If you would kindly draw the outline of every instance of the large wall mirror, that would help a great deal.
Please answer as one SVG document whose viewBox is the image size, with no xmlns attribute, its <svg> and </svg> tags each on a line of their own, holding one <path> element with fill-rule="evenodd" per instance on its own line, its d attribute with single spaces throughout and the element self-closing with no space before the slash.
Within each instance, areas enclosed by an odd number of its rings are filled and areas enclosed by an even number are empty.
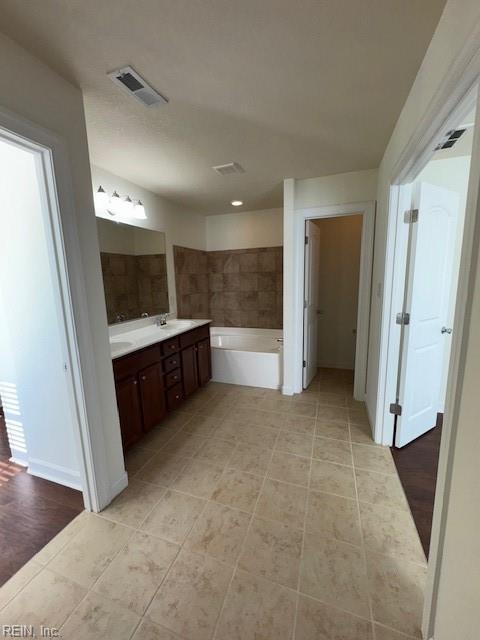
<svg viewBox="0 0 480 640">
<path fill-rule="evenodd" d="M 108 320 L 110 324 L 169 312 L 165 242 L 165 234 L 97 217 L 97 223 Z"/>
</svg>

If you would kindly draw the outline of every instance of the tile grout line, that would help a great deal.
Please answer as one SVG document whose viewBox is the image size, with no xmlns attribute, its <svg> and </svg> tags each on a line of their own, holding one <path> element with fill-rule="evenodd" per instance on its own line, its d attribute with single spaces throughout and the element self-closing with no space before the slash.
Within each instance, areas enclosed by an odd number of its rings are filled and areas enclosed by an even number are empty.
<svg viewBox="0 0 480 640">
<path fill-rule="evenodd" d="M 306 501 L 303 525 L 303 530 L 298 571 L 297 584 L 297 591 L 293 624 L 292 631 L 292 640 L 295 640 L 298 617 L 298 612 L 301 594 L 300 589 L 302 566 L 304 553 L 306 530 L 306 523 L 309 506 L 309 495 L 311 483 L 311 476 L 313 460 L 314 440 L 313 438 L 311 448 L 311 452 L 308 476 Z"/>
<path fill-rule="evenodd" d="M 267 478 L 268 470 L 273 459 L 275 449 L 272 449 L 271 456 L 264 475 L 261 486 L 254 504 L 248 526 L 235 562 L 231 578 L 227 587 L 213 631 L 211 636 L 211 640 L 215 640 L 216 638 L 221 618 L 224 610 L 228 595 L 229 595 L 234 578 L 237 572 L 240 559 L 243 553 L 247 538 L 248 538 L 255 515 Z M 278 434 L 275 441 L 275 445 L 278 438 Z"/>
<path fill-rule="evenodd" d="M 353 453 L 353 447 L 351 442 L 351 450 L 353 469 L 354 484 L 356 497 L 357 517 L 361 540 L 361 550 L 365 575 L 368 602 L 372 632 L 375 639 L 373 607 L 370 589 L 370 583 L 368 569 L 367 559 L 363 529 L 360 508 L 360 503 L 358 495 L 358 490 Z M 349 424 L 349 432 L 351 436 L 350 426 Z"/>
</svg>

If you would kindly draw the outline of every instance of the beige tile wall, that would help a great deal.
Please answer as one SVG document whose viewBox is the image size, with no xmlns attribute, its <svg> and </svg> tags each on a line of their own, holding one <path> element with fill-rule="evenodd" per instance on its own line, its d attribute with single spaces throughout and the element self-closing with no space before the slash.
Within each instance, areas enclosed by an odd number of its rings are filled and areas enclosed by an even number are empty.
<svg viewBox="0 0 480 640">
<path fill-rule="evenodd" d="M 165 254 L 147 255 L 139 256 L 101 252 L 101 260 L 108 322 L 113 324 L 118 314 L 124 314 L 126 319 L 139 318 L 143 312 L 153 315 L 163 312 L 167 312 L 169 308 L 166 263 Z"/>
<path fill-rule="evenodd" d="M 209 302 L 208 271 L 207 252 L 176 246 L 174 246 L 175 277 L 177 297 L 177 313 L 180 318 L 202 318 L 209 317 Z"/>
<path fill-rule="evenodd" d="M 266 328 L 283 328 L 283 248 L 279 247 L 205 252 L 174 246 L 178 312 L 179 317 L 201 317 L 207 314 L 217 326 L 253 327 Z"/>
</svg>

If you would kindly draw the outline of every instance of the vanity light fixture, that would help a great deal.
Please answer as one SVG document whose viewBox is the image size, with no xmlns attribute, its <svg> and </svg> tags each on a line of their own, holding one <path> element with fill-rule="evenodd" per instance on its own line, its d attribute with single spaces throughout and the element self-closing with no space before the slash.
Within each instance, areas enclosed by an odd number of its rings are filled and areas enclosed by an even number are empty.
<svg viewBox="0 0 480 640">
<path fill-rule="evenodd" d="M 243 201 L 239 200 L 233 200 L 232 202 L 231 200 L 231 205 L 235 206 L 236 207 L 241 206 L 243 205 Z"/>
<path fill-rule="evenodd" d="M 145 220 L 147 217 L 144 206 L 140 200 L 133 201 L 129 195 L 124 196 L 120 196 L 115 189 L 110 197 L 100 184 L 94 195 L 95 207 L 97 214 L 106 212 L 113 217 L 120 219 L 126 219 L 133 218 Z"/>
</svg>

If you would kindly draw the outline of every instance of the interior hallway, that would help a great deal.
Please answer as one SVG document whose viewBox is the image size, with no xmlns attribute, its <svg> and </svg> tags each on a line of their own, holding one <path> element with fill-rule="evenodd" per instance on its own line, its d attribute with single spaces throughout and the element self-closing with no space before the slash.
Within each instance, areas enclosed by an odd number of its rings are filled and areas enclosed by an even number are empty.
<svg viewBox="0 0 480 640">
<path fill-rule="evenodd" d="M 23 467 L 10 462 L 11 454 L 3 415 L 0 410 L 0 581 L 1 586 L 13 575 L 83 510 L 83 498 L 81 492 L 63 486 L 28 474 Z"/>
<path fill-rule="evenodd" d="M 185 404 L 185 411 L 172 415 L 127 456 L 130 486 L 102 515 L 81 514 L 0 590 L 0 623 L 43 624 L 60 627 L 65 638 L 165 639 L 204 640 L 248 640 L 258 638 L 277 640 L 398 640 L 419 636 L 426 562 L 389 449 L 373 445 L 369 436 L 364 406 L 352 400 L 351 373 L 323 369 L 305 393 L 289 398 L 268 390 L 210 383 Z"/>
</svg>

